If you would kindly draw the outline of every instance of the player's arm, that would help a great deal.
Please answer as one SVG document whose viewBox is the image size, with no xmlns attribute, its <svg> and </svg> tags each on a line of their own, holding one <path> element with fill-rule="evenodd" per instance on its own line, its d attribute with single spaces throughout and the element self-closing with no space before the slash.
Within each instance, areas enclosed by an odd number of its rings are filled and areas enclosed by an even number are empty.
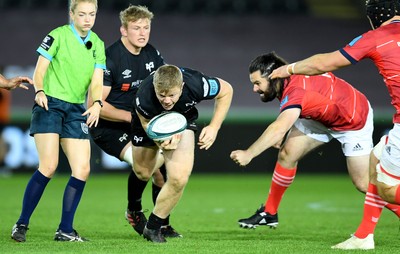
<svg viewBox="0 0 400 254">
<path fill-rule="evenodd" d="M 33 76 L 34 85 L 35 91 L 35 102 L 40 106 L 48 110 L 48 104 L 47 98 L 44 91 L 44 83 L 43 85 L 44 78 L 50 63 L 50 60 L 40 55 L 39 55 L 35 69 Z"/>
<path fill-rule="evenodd" d="M 240 150 L 232 151 L 230 156 L 235 162 L 241 166 L 246 166 L 252 159 L 256 157 L 269 148 L 281 141 L 292 126 L 299 117 L 301 112 L 301 108 L 290 108 L 282 112 L 273 123 L 271 123 L 258 139 L 246 150 Z"/>
<path fill-rule="evenodd" d="M 96 128 L 100 114 L 100 113 L 102 106 L 102 104 L 95 102 L 99 100 L 102 102 L 103 79 L 103 69 L 99 68 L 95 68 L 94 71 L 89 88 L 88 109 L 81 115 L 87 115 L 88 116 L 87 121 L 87 125 L 90 127 L 95 126 Z"/>
<path fill-rule="evenodd" d="M 209 149 L 214 142 L 216 138 L 218 132 L 229 110 L 231 103 L 233 95 L 233 89 L 231 85 L 227 82 L 219 78 L 220 85 L 221 85 L 219 94 L 215 97 L 214 112 L 213 116 L 208 126 L 203 128 L 199 136 L 199 140 L 198 144 L 200 147 L 200 149 Z"/>
<path fill-rule="evenodd" d="M 144 117 L 136 110 L 136 112 L 139 118 L 141 124 L 144 130 L 147 130 L 147 126 L 150 121 L 151 120 Z"/>
<path fill-rule="evenodd" d="M 111 86 L 104 86 L 103 89 L 102 99 L 103 101 L 103 107 L 100 113 L 100 118 L 110 121 L 117 122 L 123 122 L 130 123 L 131 121 L 131 112 L 125 110 L 119 109 L 115 107 L 106 101 L 106 99 L 108 96 L 111 90 Z"/>
<path fill-rule="evenodd" d="M 26 77 L 16 77 L 8 79 L 6 78 L 1 74 L 0 75 L 0 88 L 6 89 L 7 90 L 11 90 L 16 88 L 19 87 L 27 90 L 29 88 L 23 84 L 25 83 L 33 84 L 33 82 L 30 78 Z"/>
<path fill-rule="evenodd" d="M 317 54 L 303 60 L 290 64 L 282 66 L 274 70 L 268 77 L 272 79 L 279 78 L 284 78 L 288 77 L 293 74 L 310 75 L 316 75 L 324 73 L 333 71 L 346 66 L 350 65 L 352 63 L 338 50 L 330 53 Z"/>
</svg>

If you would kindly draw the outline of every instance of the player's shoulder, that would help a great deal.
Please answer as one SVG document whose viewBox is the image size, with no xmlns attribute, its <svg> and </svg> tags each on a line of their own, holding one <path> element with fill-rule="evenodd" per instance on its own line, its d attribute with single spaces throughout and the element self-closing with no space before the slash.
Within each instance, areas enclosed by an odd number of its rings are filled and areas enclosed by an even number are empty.
<svg viewBox="0 0 400 254">
<path fill-rule="evenodd" d="M 107 54 L 111 54 L 121 51 L 124 47 L 121 41 L 122 40 L 118 40 L 111 44 L 112 45 L 107 46 L 106 51 Z"/>
</svg>

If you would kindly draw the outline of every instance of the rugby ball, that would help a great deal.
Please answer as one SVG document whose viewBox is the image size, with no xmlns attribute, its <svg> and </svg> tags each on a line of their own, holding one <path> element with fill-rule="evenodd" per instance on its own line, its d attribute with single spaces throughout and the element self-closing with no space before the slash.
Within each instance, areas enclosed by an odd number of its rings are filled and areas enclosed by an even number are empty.
<svg viewBox="0 0 400 254">
<path fill-rule="evenodd" d="M 187 124 L 186 118 L 181 114 L 177 112 L 172 111 L 168 111 L 154 117 L 150 121 L 147 126 L 146 132 L 149 138 L 157 142 L 161 142 L 169 139 L 175 134 L 183 132 L 186 128 Z"/>
</svg>

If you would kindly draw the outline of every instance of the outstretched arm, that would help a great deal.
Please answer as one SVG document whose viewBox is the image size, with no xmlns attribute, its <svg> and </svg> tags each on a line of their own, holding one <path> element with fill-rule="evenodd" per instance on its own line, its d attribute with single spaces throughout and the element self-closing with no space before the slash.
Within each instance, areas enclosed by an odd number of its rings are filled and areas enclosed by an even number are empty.
<svg viewBox="0 0 400 254">
<path fill-rule="evenodd" d="M 268 77 L 272 79 L 279 78 L 284 78 L 288 77 L 293 74 L 310 75 L 316 75 L 336 70 L 343 67 L 350 65 L 351 63 L 348 59 L 344 57 L 342 53 L 338 50 L 330 53 L 317 54 L 303 60 L 290 64 L 282 66 L 272 71 L 272 72 Z"/>
<path fill-rule="evenodd" d="M 21 76 L 8 79 L 4 77 L 4 76 L 0 74 L 0 88 L 11 90 L 19 87 L 27 90 L 29 88 L 23 83 L 28 84 L 26 83 L 33 84 L 33 80 L 29 79 L 31 78 Z"/>
<path fill-rule="evenodd" d="M 232 151 L 230 155 L 231 159 L 241 166 L 245 166 L 249 164 L 252 159 L 256 157 L 264 151 L 273 146 L 279 142 L 283 139 L 286 133 L 293 125 L 300 115 L 302 109 L 296 108 L 291 108 L 293 109 L 288 109 L 282 112 L 274 122 L 270 124 L 267 128 L 257 140 L 246 150 L 238 150 Z"/>
</svg>

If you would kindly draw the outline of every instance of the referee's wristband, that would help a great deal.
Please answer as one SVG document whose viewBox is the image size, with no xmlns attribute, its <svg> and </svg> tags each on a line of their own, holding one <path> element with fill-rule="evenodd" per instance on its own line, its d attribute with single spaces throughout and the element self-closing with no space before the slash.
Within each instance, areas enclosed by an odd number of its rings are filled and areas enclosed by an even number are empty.
<svg viewBox="0 0 400 254">
<path fill-rule="evenodd" d="M 35 93 L 35 95 L 41 92 L 45 93 L 44 90 L 40 89 L 42 90 L 37 90 Z"/>
</svg>

